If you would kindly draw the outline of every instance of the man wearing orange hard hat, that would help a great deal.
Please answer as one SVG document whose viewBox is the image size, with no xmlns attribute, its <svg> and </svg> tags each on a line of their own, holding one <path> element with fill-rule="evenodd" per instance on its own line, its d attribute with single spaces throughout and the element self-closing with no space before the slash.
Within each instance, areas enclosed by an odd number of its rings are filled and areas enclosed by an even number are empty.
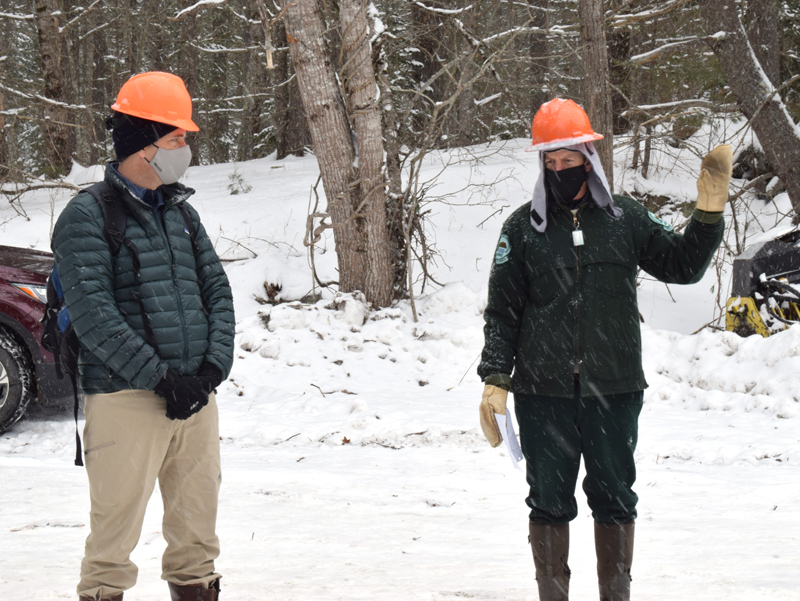
<svg viewBox="0 0 800 601">
<path fill-rule="evenodd" d="M 645 380 L 642 368 L 640 322 L 636 296 L 636 274 L 639 267 L 663 282 L 682 284 L 698 282 L 721 242 L 732 162 L 730 145 L 717 146 L 702 162 L 695 212 L 682 235 L 630 197 L 612 195 L 593 143 L 603 136 L 593 131 L 586 112 L 572 100 L 556 99 L 542 105 L 532 121 L 533 151 L 539 152 L 539 170 L 532 201 L 516 210 L 503 225 L 490 276 L 488 305 L 485 311 L 485 344 L 478 372 L 485 384 L 479 413 L 483 432 L 493 447 L 504 440 L 494 414 L 506 415 L 508 391 L 513 392 L 528 485 L 529 535 L 541 601 L 566 601 L 569 593 L 569 522 L 578 515 L 575 494 L 581 455 L 587 472 L 582 486 L 593 514 L 600 601 L 625 601 L 629 600 L 637 497 L 632 488 L 636 476 L 634 459 Z"/>
<path fill-rule="evenodd" d="M 83 453 L 91 495 L 90 533 L 87 539 L 77 592 L 81 601 L 119 600 L 136 582 L 138 569 L 129 557 L 140 537 L 146 506 L 158 479 L 164 506 L 163 533 L 167 543 L 161 566 L 172 601 L 214 601 L 218 598 L 220 575 L 214 570 L 220 544 L 215 532 L 218 496 L 221 477 L 218 418 L 214 389 L 227 378 L 233 359 L 234 316 L 231 289 L 216 253 L 196 211 L 186 202 L 195 191 L 177 182 L 189 167 L 192 152 L 186 142 L 187 131 L 199 131 L 192 119 L 192 101 L 183 81 L 172 73 L 152 72 L 135 75 L 122 86 L 106 122 L 111 131 L 117 160 L 107 164 L 104 181 L 81 191 L 60 214 L 51 240 L 56 264 L 51 280 L 59 279 L 65 305 L 57 314 L 60 331 L 73 334 L 86 418 Z"/>
</svg>

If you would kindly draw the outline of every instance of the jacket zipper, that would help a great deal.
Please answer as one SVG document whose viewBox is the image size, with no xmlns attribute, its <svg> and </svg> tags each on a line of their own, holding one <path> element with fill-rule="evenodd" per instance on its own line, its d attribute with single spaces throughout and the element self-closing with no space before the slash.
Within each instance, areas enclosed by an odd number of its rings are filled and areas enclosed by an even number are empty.
<svg viewBox="0 0 800 601">
<path fill-rule="evenodd" d="M 574 377 L 578 377 L 580 373 L 580 350 L 579 339 L 580 317 L 580 310 L 579 312 L 581 291 L 580 280 L 581 276 L 580 253 L 580 245 L 574 245 L 574 249 L 576 254 L 576 284 L 575 307 L 575 322 L 573 344 L 574 361 L 573 366 L 573 371 Z M 583 207 L 582 207 L 572 214 L 573 220 L 573 242 L 575 239 L 574 232 L 580 230 L 580 225 L 578 219 L 578 214 Z"/>
<path fill-rule="evenodd" d="M 166 228 L 167 209 L 172 205 L 164 204 L 163 211 L 163 223 L 156 210 L 151 208 L 154 215 L 157 226 L 164 239 L 166 248 L 169 254 L 170 260 L 170 270 L 176 297 L 183 341 L 183 350 L 182 365 L 185 370 L 188 366 L 188 340 L 187 331 L 183 307 L 175 272 L 176 265 L 174 255 Z"/>
</svg>

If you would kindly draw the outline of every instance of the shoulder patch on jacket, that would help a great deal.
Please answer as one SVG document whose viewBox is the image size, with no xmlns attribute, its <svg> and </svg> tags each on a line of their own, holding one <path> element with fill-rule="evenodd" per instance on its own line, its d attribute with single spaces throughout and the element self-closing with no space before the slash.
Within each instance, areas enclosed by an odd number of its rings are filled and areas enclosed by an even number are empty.
<svg viewBox="0 0 800 601">
<path fill-rule="evenodd" d="M 495 253 L 495 264 L 499 265 L 504 263 L 508 261 L 508 258 L 511 252 L 511 247 L 509 239 L 506 234 L 502 234 L 498 243 Z"/>
<path fill-rule="evenodd" d="M 673 226 L 664 220 L 658 217 L 652 212 L 648 211 L 648 217 L 654 222 L 662 226 L 665 231 L 670 232 L 674 230 Z"/>
</svg>

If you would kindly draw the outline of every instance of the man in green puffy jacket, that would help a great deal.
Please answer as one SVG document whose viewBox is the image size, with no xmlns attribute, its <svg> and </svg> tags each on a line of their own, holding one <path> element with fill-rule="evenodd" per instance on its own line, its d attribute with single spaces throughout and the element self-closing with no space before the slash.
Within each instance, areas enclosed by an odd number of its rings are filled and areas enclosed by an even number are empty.
<svg viewBox="0 0 800 601">
<path fill-rule="evenodd" d="M 118 160 L 107 165 L 103 201 L 83 192 L 72 199 L 60 216 L 53 232 L 52 246 L 71 321 L 80 344 L 79 359 L 80 384 L 85 396 L 84 455 L 91 493 L 91 531 L 87 539 L 77 592 L 81 600 L 120 599 L 136 582 L 137 568 L 129 557 L 140 536 L 146 505 L 158 478 L 164 505 L 163 533 L 168 545 L 162 560 L 162 577 L 167 580 L 172 600 L 217 600 L 220 576 L 213 565 L 220 549 L 215 527 L 221 475 L 217 409 L 214 390 L 228 376 L 233 360 L 234 316 L 231 289 L 220 262 L 195 210 L 185 202 L 195 191 L 177 183 L 192 159 L 185 135 L 198 129 L 191 119 L 192 103 L 182 79 L 170 74 L 154 72 L 136 75 L 121 88 L 108 119 Z M 122 203 L 127 221 L 122 245 L 113 256 L 104 232 L 104 212 L 99 202 Z"/>
<path fill-rule="evenodd" d="M 698 186 L 697 206 L 682 236 L 630 197 L 612 196 L 592 141 L 603 137 L 593 131 L 584 110 L 572 101 L 556 99 L 541 106 L 532 124 L 533 148 L 540 153 L 540 172 L 532 202 L 515 211 L 503 225 L 490 276 L 488 304 L 485 313 L 485 344 L 478 372 L 485 384 L 480 413 L 482 429 L 493 447 L 503 442 L 494 414 L 505 414 L 508 391 L 513 391 L 530 493 L 525 502 L 530 508 L 529 533 L 541 601 L 567 601 L 569 586 L 569 522 L 578 515 L 574 493 L 582 454 L 587 472 L 583 487 L 594 518 L 600 601 L 627 601 L 630 597 L 631 568 L 637 496 L 632 489 L 635 478 L 634 455 L 645 380 L 642 368 L 640 325 L 636 294 L 636 274 L 639 267 L 663 282 L 683 284 L 699 281 L 720 244 L 724 229 L 722 215 L 727 198 L 732 163 L 730 146 L 719 146 L 704 159 Z"/>
</svg>

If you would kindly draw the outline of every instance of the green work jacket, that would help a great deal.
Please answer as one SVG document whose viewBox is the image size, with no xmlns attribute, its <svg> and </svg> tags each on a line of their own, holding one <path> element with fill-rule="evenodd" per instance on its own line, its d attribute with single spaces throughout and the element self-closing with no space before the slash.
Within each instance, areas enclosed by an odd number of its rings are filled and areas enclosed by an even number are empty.
<svg viewBox="0 0 800 601">
<path fill-rule="evenodd" d="M 591 396 L 638 391 L 647 387 L 642 367 L 640 320 L 636 291 L 637 267 L 666 283 L 685 284 L 697 282 L 702 277 L 722 239 L 724 224 L 721 213 L 695 212 L 683 234 L 678 233 L 636 201 L 628 197 L 614 196 L 614 202 L 624 213 L 618 220 L 590 202 L 574 214 L 563 207 L 550 216 L 546 232 L 538 233 L 530 224 L 530 204 L 520 207 L 505 221 L 490 276 L 488 302 L 485 312 L 485 343 L 478 371 L 483 381 L 523 394 L 534 394 L 572 398 L 577 374 L 584 395 Z M 574 230 L 580 229 L 584 244 L 575 246 Z"/>
</svg>

